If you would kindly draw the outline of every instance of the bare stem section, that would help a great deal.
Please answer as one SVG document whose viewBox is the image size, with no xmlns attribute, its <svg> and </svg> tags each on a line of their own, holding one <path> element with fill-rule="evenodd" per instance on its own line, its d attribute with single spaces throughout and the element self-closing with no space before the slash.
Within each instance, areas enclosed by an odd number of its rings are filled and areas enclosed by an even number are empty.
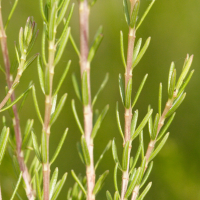
<svg viewBox="0 0 200 200">
<path fill-rule="evenodd" d="M 31 183 L 31 179 L 26 165 L 24 161 L 24 158 L 23 153 L 21 149 L 22 143 L 21 131 L 20 126 L 20 122 L 18 114 L 16 105 L 13 105 L 12 107 L 14 115 L 13 121 L 14 131 L 15 129 L 15 134 L 17 149 L 17 157 L 19 164 L 21 172 L 22 170 L 22 174 L 25 184 L 25 188 L 26 194 L 29 200 L 34 200 L 35 198 L 35 193 L 32 187 Z M 6 79 L 9 90 L 8 94 L 4 100 L 1 104 L 0 109 L 4 106 L 8 99 L 11 98 L 11 102 L 15 100 L 15 95 L 13 89 L 11 88 L 13 84 L 13 79 L 11 74 L 10 73 L 10 63 L 7 45 L 7 37 L 4 29 L 2 17 L 1 6 L 0 4 L 0 36 L 1 46 L 3 57 L 5 67 L 6 75 Z M 17 76 L 14 82 L 16 84 L 19 80 L 20 76 Z"/>
<path fill-rule="evenodd" d="M 89 32 L 89 9 L 87 0 L 83 0 L 85 1 L 80 1 L 79 7 L 80 33 L 80 62 L 81 76 L 82 76 L 84 71 L 88 72 L 87 73 L 88 96 L 89 99 L 88 104 L 83 106 L 84 114 L 84 129 L 85 137 L 90 157 L 90 165 L 86 167 L 87 187 L 87 200 L 94 200 L 95 198 L 95 194 L 94 196 L 93 191 L 95 183 L 95 174 L 93 156 L 93 141 L 91 138 L 93 119 L 93 114 L 91 100 L 90 76 L 90 64 L 88 61 L 88 56 L 89 48 L 88 44 Z"/>
</svg>

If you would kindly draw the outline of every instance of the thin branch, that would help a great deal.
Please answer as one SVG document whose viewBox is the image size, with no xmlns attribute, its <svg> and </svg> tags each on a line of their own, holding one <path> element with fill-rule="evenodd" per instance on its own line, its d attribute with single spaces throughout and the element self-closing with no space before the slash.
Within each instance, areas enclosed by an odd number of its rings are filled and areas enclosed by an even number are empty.
<svg viewBox="0 0 200 200">
<path fill-rule="evenodd" d="M 129 28 L 128 41 L 127 59 L 127 63 L 125 75 L 125 92 L 127 89 L 128 83 L 131 78 L 132 80 L 132 69 L 131 71 L 132 66 L 133 50 L 134 50 L 135 36 L 136 33 L 135 28 L 131 28 L 131 27 Z M 125 108 L 125 137 L 124 144 L 128 141 L 130 141 L 131 129 L 132 111 L 131 104 L 130 106 L 127 110 L 127 108 Z M 127 169 L 124 173 L 123 171 L 122 179 L 121 198 L 121 200 L 123 200 L 127 189 L 129 177 L 129 165 L 131 149 L 132 147 L 130 142 L 128 157 L 128 165 Z M 132 10 L 135 4 L 136 0 L 131 0 L 131 10 Z"/>
<path fill-rule="evenodd" d="M 177 92 L 176 90 L 175 90 L 173 98 L 168 100 L 165 107 L 163 112 L 159 120 L 157 131 L 156 138 L 154 140 L 150 140 L 145 156 L 146 158 L 146 163 L 144 172 L 145 172 L 148 166 L 149 161 L 149 157 L 150 157 L 155 147 L 156 141 L 160 131 L 163 125 L 164 125 L 165 117 L 168 112 L 172 106 L 175 96 L 176 98 Z M 131 200 L 136 200 L 137 196 L 139 193 L 139 187 L 138 185 L 136 186 L 135 187 L 133 191 Z M 138 192 L 133 192 L 136 191 Z"/>
<path fill-rule="evenodd" d="M 88 61 L 88 54 L 89 48 L 88 44 L 89 32 L 89 8 L 87 0 L 83 0 L 85 1 L 80 1 L 79 5 L 80 35 L 80 59 L 81 77 L 86 69 L 87 74 L 87 78 L 88 92 L 89 101 L 88 105 L 84 106 L 83 105 L 84 115 L 84 129 L 85 137 L 90 157 L 90 165 L 86 167 L 87 185 L 87 200 L 95 200 L 95 195 L 93 195 L 93 191 L 95 184 L 95 173 L 93 155 L 93 142 L 91 139 L 92 128 L 93 120 L 93 114 L 91 102 L 90 73 L 90 64 Z"/>
<path fill-rule="evenodd" d="M 17 148 L 17 157 L 19 164 L 21 172 L 22 170 L 22 174 L 26 187 L 25 185 L 26 194 L 29 200 L 34 200 L 35 198 L 35 193 L 30 182 L 31 182 L 31 179 L 26 165 L 24 161 L 23 153 L 21 149 L 22 141 L 21 135 L 20 122 L 18 114 L 16 105 L 14 105 L 12 106 L 14 114 L 13 123 L 15 133 Z M 7 43 L 7 37 L 4 29 L 2 17 L 1 6 L 0 4 L 0 35 L 1 45 L 4 62 L 6 74 L 6 79 L 9 90 L 12 86 L 13 85 L 12 80 L 12 75 L 10 75 L 10 64 L 8 52 Z M 8 100 L 11 96 L 11 101 L 14 101 L 15 99 L 15 95 L 13 90 L 11 94 L 9 94 Z"/>
</svg>

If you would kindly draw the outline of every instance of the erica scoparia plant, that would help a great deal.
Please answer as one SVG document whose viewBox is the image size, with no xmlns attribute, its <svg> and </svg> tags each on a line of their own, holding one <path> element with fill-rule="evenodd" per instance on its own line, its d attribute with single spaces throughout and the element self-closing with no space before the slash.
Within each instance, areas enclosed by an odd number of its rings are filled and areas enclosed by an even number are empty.
<svg viewBox="0 0 200 200">
<path fill-rule="evenodd" d="M 97 169 L 104 155 L 111 146 L 111 142 L 108 143 L 100 157 L 95 162 L 94 149 L 94 140 L 108 110 L 108 105 L 100 113 L 94 107 L 100 93 L 108 81 L 108 74 L 106 76 L 92 100 L 90 73 L 92 61 L 103 38 L 103 28 L 100 26 L 95 35 L 91 47 L 89 47 L 89 20 L 90 10 L 97 0 L 79 0 L 80 51 L 72 36 L 69 24 L 74 8 L 73 3 L 68 14 L 66 14 L 71 0 L 39 0 L 43 26 L 41 48 L 41 55 L 37 54 L 28 57 L 36 40 L 38 33 L 37 26 L 32 17 L 28 17 L 25 27 L 20 29 L 18 43 L 14 46 L 16 57 L 12 59 L 14 64 L 10 66 L 10 60 L 8 52 L 6 29 L 19 0 L 14 3 L 5 26 L 3 24 L 0 1 L 0 40 L 5 69 L 1 66 L 1 70 L 5 75 L 7 84 L 5 96 L 0 104 L 0 112 L 8 110 L 12 121 L 13 129 L 7 125 L 5 116 L 3 119 L 3 127 L 0 137 L 0 165 L 8 145 L 14 168 L 18 179 L 10 198 L 12 200 L 16 198 L 23 199 L 17 192 L 23 179 L 27 200 L 57 200 L 68 174 L 66 172 L 58 182 L 58 168 L 52 169 L 52 165 L 56 159 L 64 143 L 68 130 L 65 130 L 53 156 L 49 157 L 51 128 L 58 118 L 66 101 L 67 94 L 63 94 L 57 104 L 59 92 L 68 72 L 71 62 L 68 62 L 61 76 L 57 85 L 53 84 L 55 68 L 59 68 L 59 63 L 69 38 L 78 56 L 80 66 L 81 84 L 80 86 L 74 73 L 71 77 L 75 92 L 83 107 L 83 126 L 79 119 L 73 99 L 71 103 L 74 116 L 81 133 L 81 139 L 77 144 L 78 154 L 85 167 L 86 174 L 77 176 L 72 169 L 71 173 L 76 182 L 66 193 L 68 200 L 95 200 L 98 193 L 101 189 L 108 174 L 108 169 L 97 178 Z M 117 102 L 116 109 L 117 122 L 123 141 L 122 163 L 118 159 L 116 142 L 112 141 L 112 152 L 115 163 L 114 176 L 114 185 L 115 189 L 114 198 L 108 190 L 106 194 L 107 200 L 143 200 L 153 183 L 149 182 L 143 190 L 142 188 L 146 183 L 153 167 L 153 159 L 159 152 L 167 141 L 169 133 L 165 133 L 175 117 L 175 111 L 183 101 L 186 95 L 184 91 L 192 76 L 194 71 L 189 71 L 194 57 L 187 55 L 180 76 L 176 79 L 176 70 L 173 61 L 170 67 L 168 79 L 168 99 L 163 110 L 162 106 L 162 83 L 159 87 L 158 104 L 158 112 L 153 118 L 153 110 L 149 105 L 146 116 L 138 123 L 138 110 L 135 110 L 135 106 L 148 76 L 145 75 L 132 101 L 133 70 L 139 63 L 148 48 L 151 38 L 147 38 L 143 46 L 142 39 L 136 39 L 136 33 L 156 0 L 152 0 L 143 15 L 138 16 L 140 0 L 123 0 L 125 18 L 129 29 L 128 38 L 127 59 L 125 59 L 123 36 L 123 31 L 120 32 L 120 39 L 122 62 L 125 69 L 125 80 L 119 74 L 119 87 L 122 104 L 124 108 L 124 132 L 121 125 Z M 35 59 L 37 59 L 37 69 L 40 87 L 45 99 L 44 103 L 44 116 L 42 116 L 36 94 L 36 89 L 32 82 L 28 86 L 25 92 L 15 98 L 14 91 L 17 87 L 24 72 Z M 36 133 L 33 128 L 34 119 L 28 119 L 23 134 L 21 131 L 19 114 L 28 94 L 31 90 L 37 116 L 41 124 L 41 133 Z M 150 140 L 146 149 L 143 140 L 143 129 L 147 124 Z M 132 142 L 139 137 L 139 144 L 136 152 L 132 152 Z M 121 190 L 117 181 L 117 172 L 122 171 Z M 37 139 L 37 135 L 41 136 L 41 145 Z M 62 29 L 61 34 L 57 34 L 58 27 Z M 0 189 L 0 200 L 3 199 Z"/>
<path fill-rule="evenodd" d="M 148 75 L 145 75 L 133 100 L 131 100 L 132 94 L 132 80 L 133 71 L 140 61 L 148 48 L 151 38 L 149 37 L 142 47 L 142 38 L 138 39 L 135 46 L 136 37 L 136 33 L 146 16 L 155 2 L 155 0 L 152 0 L 148 7 L 140 19 L 138 15 L 140 4 L 140 0 L 123 0 L 124 11 L 126 22 L 129 28 L 128 38 L 127 59 L 125 59 L 123 39 L 123 31 L 120 32 L 120 40 L 122 61 L 125 69 L 125 81 L 123 81 L 123 77 L 119 74 L 119 87 L 122 103 L 124 107 L 124 117 L 125 123 L 124 132 L 122 129 L 120 120 L 120 116 L 117 102 L 116 109 L 116 113 L 119 130 L 123 140 L 123 146 L 122 163 L 120 163 L 117 153 L 117 147 L 114 139 L 112 143 L 112 151 L 114 160 L 116 164 L 114 171 L 114 182 L 115 190 L 114 199 L 118 199 L 123 200 L 127 199 L 136 200 L 142 200 L 145 196 L 151 187 L 152 183 L 150 182 L 146 185 L 145 189 L 141 189 L 145 185 L 153 167 L 153 158 L 157 155 L 164 145 L 167 140 L 169 135 L 166 131 L 174 118 L 176 109 L 178 108 L 183 101 L 186 95 L 184 91 L 193 74 L 194 70 L 189 72 L 193 59 L 193 55 L 191 56 L 187 55 L 183 67 L 180 77 L 176 80 L 176 70 L 173 61 L 170 67 L 168 81 L 168 100 L 162 112 L 162 84 L 159 85 L 158 112 L 153 119 L 153 109 L 149 105 L 147 113 L 141 122 L 138 122 L 138 110 L 134 110 L 134 107 L 139 97 L 145 83 Z M 145 149 L 143 139 L 143 130 L 146 124 L 148 124 L 150 141 L 146 150 Z M 132 147 L 132 142 L 139 136 L 139 145 L 136 153 L 131 153 Z M 122 178 L 121 191 L 119 191 L 117 180 L 117 174 L 118 168 L 122 173 Z M 107 191 L 106 195 L 108 200 L 113 199 L 110 193 Z M 140 156 L 141 161 L 138 160 Z M 164 121 L 168 119 L 166 123 Z"/>
</svg>

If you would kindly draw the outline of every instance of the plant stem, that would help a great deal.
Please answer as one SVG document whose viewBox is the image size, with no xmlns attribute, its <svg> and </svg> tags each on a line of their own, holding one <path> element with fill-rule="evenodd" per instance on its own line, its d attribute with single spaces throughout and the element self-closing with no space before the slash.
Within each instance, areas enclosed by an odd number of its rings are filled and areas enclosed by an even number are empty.
<svg viewBox="0 0 200 200">
<path fill-rule="evenodd" d="M 23 153 L 21 149 L 22 144 L 21 131 L 20 126 L 20 122 L 18 114 L 16 105 L 12 105 L 14 116 L 13 120 L 13 124 L 15 132 L 16 143 L 17 147 L 17 157 L 19 164 L 21 172 L 22 170 L 22 174 L 25 184 L 25 188 L 26 194 L 29 200 L 34 200 L 35 198 L 35 193 L 32 187 L 31 183 L 31 179 L 26 165 L 24 159 Z M 1 3 L 0 6 L 0 35 L 1 45 L 4 62 L 6 74 L 6 79 L 9 90 L 10 91 L 13 84 L 12 82 L 13 78 L 11 74 L 10 73 L 10 62 L 8 53 L 7 42 L 7 37 L 4 28 L 3 24 L 1 8 Z M 5 100 L 5 104 L 10 97 L 11 97 L 11 101 L 14 101 L 15 99 L 15 95 L 13 90 L 12 92 L 8 93 L 8 94 L 7 100 Z M 21 76 L 17 76 L 14 82 L 15 83 L 17 83 L 19 81 L 20 77 Z M 1 200 L 1 196 L 0 198 Z"/>
<path fill-rule="evenodd" d="M 90 165 L 86 166 L 87 186 L 87 200 L 95 200 L 95 195 L 93 195 L 93 191 L 95 184 L 95 173 L 93 155 L 93 141 L 91 138 L 93 119 L 93 114 L 91 102 L 91 97 L 90 76 L 90 64 L 87 59 L 89 50 L 88 44 L 89 32 L 89 9 L 87 0 L 83 0 L 85 1 L 80 1 L 79 5 L 80 29 L 80 61 L 81 77 L 86 69 L 87 74 L 88 92 L 89 101 L 88 105 L 84 106 L 83 105 L 84 117 L 84 129 L 85 137 L 90 157 Z"/>
<path fill-rule="evenodd" d="M 165 117 L 168 112 L 172 106 L 175 96 L 176 98 L 177 92 L 175 89 L 174 94 L 172 99 L 168 99 L 168 100 L 165 107 L 163 112 L 159 120 L 157 131 L 156 138 L 154 140 L 150 140 L 145 156 L 146 158 L 145 172 L 148 166 L 149 161 L 149 157 L 150 157 L 154 149 L 158 135 L 163 125 L 164 125 Z M 136 200 L 137 196 L 139 192 L 139 187 L 137 184 L 134 189 L 132 194 L 132 199 L 130 200 Z M 133 192 L 136 191 L 138 192 Z"/>
<path fill-rule="evenodd" d="M 135 36 L 136 33 L 135 28 L 129 28 L 128 41 L 127 60 L 126 70 L 125 75 L 125 91 L 126 91 L 129 80 L 132 79 L 132 72 L 131 68 L 132 68 L 133 48 L 134 50 Z M 125 108 L 125 136 L 124 145 L 127 141 L 131 141 L 130 140 L 131 130 L 132 111 L 131 104 L 129 108 Z M 127 170 L 123 172 L 122 179 L 121 198 L 121 200 L 123 200 L 126 192 L 129 178 L 129 165 L 131 149 L 132 147 L 130 142 L 129 147 L 128 159 L 128 163 Z M 131 3 L 131 10 L 133 9 L 136 0 L 132 0 Z"/>
<path fill-rule="evenodd" d="M 44 200 L 49 200 L 49 191 L 50 173 L 49 154 L 49 147 L 50 129 L 50 122 L 52 103 L 52 88 L 53 84 L 54 68 L 55 49 L 55 36 L 54 39 L 51 41 L 49 41 L 49 48 L 48 63 L 46 66 L 47 69 L 50 77 L 49 80 L 49 94 L 45 96 L 45 113 L 44 118 L 43 131 L 44 131 L 46 135 L 47 149 L 47 160 L 44 164 L 43 162 L 43 182 L 44 196 Z"/>
</svg>

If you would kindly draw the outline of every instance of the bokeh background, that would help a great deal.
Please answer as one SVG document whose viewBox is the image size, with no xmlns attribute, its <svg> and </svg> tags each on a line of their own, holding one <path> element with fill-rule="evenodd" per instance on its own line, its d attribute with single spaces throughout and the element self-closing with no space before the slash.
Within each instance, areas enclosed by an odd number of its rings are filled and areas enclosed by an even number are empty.
<svg viewBox="0 0 200 200">
<path fill-rule="evenodd" d="M 163 108 L 167 99 L 167 84 L 168 72 L 171 61 L 174 61 L 177 69 L 177 73 L 180 74 L 186 53 L 194 54 L 194 61 L 192 67 L 195 71 L 191 81 L 186 90 L 187 94 L 186 98 L 177 113 L 174 121 L 169 129 L 171 133 L 167 143 L 158 156 L 155 158 L 153 170 L 149 178 L 153 183 L 152 187 L 145 199 L 164 200 L 196 200 L 200 199 L 200 108 L 200 92 L 199 88 L 200 82 L 199 76 L 200 72 L 200 27 L 199 23 L 200 19 L 200 0 L 194 0 L 175 1 L 171 0 L 157 0 L 148 16 L 137 33 L 137 39 L 142 37 L 144 42 L 147 37 L 151 36 L 152 40 L 149 48 L 146 54 L 133 73 L 133 94 L 135 93 L 142 79 L 147 72 L 149 75 L 146 84 L 137 104 L 135 108 L 139 109 L 140 121 L 145 114 L 150 103 L 156 114 L 157 110 L 158 88 L 160 82 L 163 82 Z M 122 0 L 98 0 L 91 11 L 90 20 L 90 42 L 92 42 L 93 37 L 99 25 L 103 25 L 104 29 L 104 39 L 91 66 L 91 76 L 92 94 L 94 95 L 101 83 L 106 73 L 109 72 L 109 81 L 96 103 L 95 108 L 101 110 L 107 104 L 111 105 L 109 111 L 95 140 L 95 159 L 96 161 L 110 139 L 116 138 L 119 155 L 121 159 L 122 145 L 122 141 L 117 126 L 115 112 L 116 101 L 120 101 L 118 85 L 118 73 L 124 73 L 120 55 L 119 34 L 120 30 L 123 30 L 125 39 L 125 49 L 127 46 L 127 39 L 128 28 L 125 22 L 122 5 Z M 61 153 L 51 168 L 52 172 L 57 167 L 59 167 L 59 178 L 65 171 L 69 173 L 66 183 L 62 192 L 58 199 L 66 199 L 66 191 L 75 183 L 69 170 L 74 169 L 77 174 L 81 173 L 85 174 L 85 168 L 78 156 L 76 148 L 76 144 L 80 139 L 81 135 L 73 117 L 71 106 L 71 100 L 75 99 L 79 115 L 82 120 L 82 107 L 76 96 L 72 86 L 71 75 L 74 71 L 79 78 L 79 70 L 78 59 L 70 43 L 68 43 L 66 50 L 55 72 L 55 85 L 62 73 L 69 59 L 73 61 L 66 79 L 59 94 L 59 99 L 63 93 L 68 93 L 68 98 L 65 107 L 57 121 L 53 126 L 50 143 L 50 155 L 52 155 L 66 127 L 69 127 L 69 132 Z M 15 59 L 14 46 L 14 41 L 18 41 L 18 34 L 20 27 L 25 25 L 26 20 L 28 16 L 33 16 L 38 25 L 40 32 L 37 42 L 32 53 L 40 52 L 42 25 L 42 20 L 39 9 L 39 0 L 19 0 L 19 3 L 7 30 L 9 52 L 11 60 Z M 11 162 L 11 158 L 7 152 L 0 169 L 0 179 L 3 195 L 3 199 L 10 199 L 16 179 Z M 114 162 L 112 158 L 111 150 L 109 150 L 105 156 L 97 171 L 97 177 L 106 170 L 109 169 L 110 173 L 102 190 L 96 199 L 106 199 L 104 191 L 108 190 L 113 194 L 114 190 L 113 177 Z M 35 62 L 24 74 L 19 85 L 16 90 L 17 95 L 24 91 L 30 81 L 33 80 L 36 87 L 38 98 L 42 112 L 44 111 L 44 97 L 39 86 L 36 64 Z M 42 128 L 37 118 L 31 94 L 30 94 L 20 114 L 22 132 L 24 130 L 27 119 L 35 119 L 34 126 L 35 131 L 39 138 Z M 70 1 L 75 3 L 75 10 L 70 25 L 72 28 L 72 33 L 77 44 L 79 43 L 78 8 L 78 1 Z M 2 5 L 3 18 L 5 22 L 14 1 L 15 0 L 3 0 Z M 1 100 L 4 96 L 5 80 L 3 73 L 0 73 L 0 88 Z M 140 17 L 150 2 L 148 0 L 141 0 L 141 8 L 139 14 Z M 145 129 L 145 146 L 149 141 L 147 129 Z M 4 112 L 1 116 L 5 115 L 7 119 L 7 123 L 11 124 L 8 113 Z M 121 119 L 123 119 L 123 108 L 120 103 L 120 109 Z M 22 188 L 19 193 L 26 199 Z M 2 55 L 0 61 L 3 67 Z M 119 181 L 122 175 L 119 172 Z"/>
</svg>

